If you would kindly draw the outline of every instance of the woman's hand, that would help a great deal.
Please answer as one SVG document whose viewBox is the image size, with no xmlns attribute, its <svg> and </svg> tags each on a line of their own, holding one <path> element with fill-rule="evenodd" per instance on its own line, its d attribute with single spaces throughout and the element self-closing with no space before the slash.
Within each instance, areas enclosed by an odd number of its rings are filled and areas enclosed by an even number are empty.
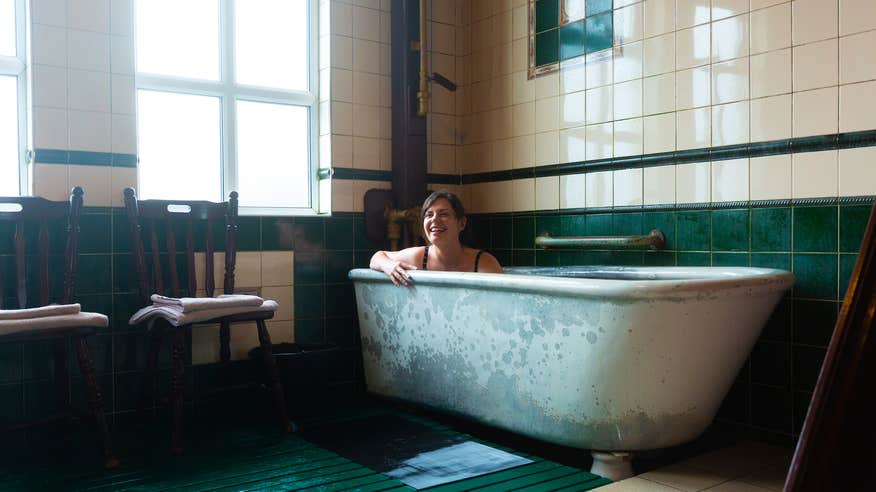
<svg viewBox="0 0 876 492">
<path fill-rule="evenodd" d="M 371 269 L 384 272 L 396 286 L 404 285 L 408 286 L 411 278 L 407 271 L 410 270 L 417 270 L 417 266 L 412 263 L 417 249 L 416 247 L 397 252 L 379 251 L 373 255 L 369 265 Z"/>
<path fill-rule="evenodd" d="M 382 271 L 387 274 L 396 286 L 403 285 L 408 286 L 411 279 L 410 275 L 407 272 L 407 270 L 417 270 L 416 266 L 406 262 L 398 260 L 399 261 L 390 260 L 386 262 Z"/>
</svg>

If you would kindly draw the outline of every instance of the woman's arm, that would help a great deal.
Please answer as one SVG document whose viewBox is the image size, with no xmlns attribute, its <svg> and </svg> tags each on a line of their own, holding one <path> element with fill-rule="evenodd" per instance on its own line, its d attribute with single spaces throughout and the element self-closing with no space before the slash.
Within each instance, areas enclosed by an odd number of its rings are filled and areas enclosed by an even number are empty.
<svg viewBox="0 0 876 492">
<path fill-rule="evenodd" d="M 396 286 L 403 285 L 407 286 L 410 278 L 406 270 L 417 270 L 416 262 L 416 258 L 422 247 L 413 247 L 398 251 L 378 251 L 372 256 L 369 267 L 374 270 L 381 271 L 388 275 L 392 281 Z"/>
<path fill-rule="evenodd" d="M 488 252 L 484 251 L 481 255 L 478 267 L 478 273 L 503 273 L 503 270 L 497 259 L 491 254 Z"/>
</svg>

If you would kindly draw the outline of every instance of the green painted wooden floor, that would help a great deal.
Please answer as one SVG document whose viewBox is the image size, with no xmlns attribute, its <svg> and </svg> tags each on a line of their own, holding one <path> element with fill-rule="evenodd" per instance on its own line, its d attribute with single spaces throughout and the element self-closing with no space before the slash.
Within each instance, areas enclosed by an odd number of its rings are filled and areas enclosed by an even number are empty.
<svg viewBox="0 0 876 492">
<path fill-rule="evenodd" d="M 162 421 L 144 430 L 137 430 L 120 425 L 114 432 L 115 446 L 122 465 L 114 471 L 100 471 L 96 452 L 89 446 L 88 435 L 79 430 L 68 440 L 47 436 L 44 446 L 30 446 L 23 451 L 4 444 L 0 469 L 0 491 L 27 490 L 140 490 L 144 491 L 173 490 L 323 490 L 398 491 L 415 489 L 311 443 L 296 435 L 280 437 L 269 423 L 258 423 L 251 419 L 219 422 L 203 419 L 189 427 L 186 437 L 186 455 L 174 459 L 167 451 L 168 421 Z M 387 406 L 366 403 L 334 410 L 332 414 L 298 421 L 302 428 L 315 428 L 387 413 L 391 413 L 441 431 L 451 433 L 529 458 L 533 463 L 515 468 L 431 488 L 430 491 L 493 491 L 524 490 L 529 491 L 588 490 L 607 484 L 608 480 L 581 470 L 477 439 L 434 420 Z"/>
</svg>

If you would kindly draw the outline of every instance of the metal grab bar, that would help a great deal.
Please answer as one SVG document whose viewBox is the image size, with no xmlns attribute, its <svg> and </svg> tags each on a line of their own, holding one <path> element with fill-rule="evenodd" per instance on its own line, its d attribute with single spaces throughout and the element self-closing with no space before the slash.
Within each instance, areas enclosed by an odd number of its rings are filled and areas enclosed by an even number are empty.
<svg viewBox="0 0 876 492">
<path fill-rule="evenodd" d="M 577 236 L 551 237 L 548 233 L 535 237 L 535 245 L 545 249 L 550 248 L 561 248 L 574 247 L 594 249 L 598 248 L 611 249 L 623 249 L 646 248 L 653 250 L 659 250 L 665 248 L 665 236 L 660 230 L 654 229 L 648 235 L 640 236 Z"/>
</svg>

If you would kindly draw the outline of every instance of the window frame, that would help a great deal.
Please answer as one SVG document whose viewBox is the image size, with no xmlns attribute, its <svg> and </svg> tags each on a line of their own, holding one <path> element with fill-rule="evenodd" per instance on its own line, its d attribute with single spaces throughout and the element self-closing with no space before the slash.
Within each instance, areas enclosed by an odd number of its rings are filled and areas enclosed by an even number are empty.
<svg viewBox="0 0 876 492">
<path fill-rule="evenodd" d="M 16 40 L 16 56 L 0 56 L 0 75 L 16 77 L 17 87 L 18 153 L 18 169 L 19 183 L 18 196 L 30 194 L 29 164 L 31 153 L 29 149 L 29 119 L 30 115 L 28 111 L 30 94 L 28 84 L 30 68 L 27 57 L 29 52 L 28 33 L 29 18 L 28 11 L 28 0 L 14 0 Z"/>
<path fill-rule="evenodd" d="M 237 133 L 237 100 L 301 106 L 307 108 L 309 129 L 308 147 L 309 205 L 305 207 L 240 207 L 240 215 L 290 216 L 295 215 L 315 215 L 319 213 L 318 178 L 319 162 L 318 145 L 319 123 L 319 73 L 318 0 L 306 0 L 308 9 L 308 90 L 289 90 L 246 85 L 235 82 L 234 23 L 235 0 L 217 0 L 219 4 L 219 80 L 213 81 L 154 74 L 137 71 L 135 62 L 135 91 L 145 90 L 216 97 L 220 98 L 220 146 L 222 186 L 220 201 L 224 201 L 237 188 L 238 180 Z M 135 59 L 136 55 L 136 17 L 134 23 Z M 143 170 L 138 163 L 137 171 L 138 177 Z M 139 110 L 137 123 L 139 139 Z"/>
</svg>

